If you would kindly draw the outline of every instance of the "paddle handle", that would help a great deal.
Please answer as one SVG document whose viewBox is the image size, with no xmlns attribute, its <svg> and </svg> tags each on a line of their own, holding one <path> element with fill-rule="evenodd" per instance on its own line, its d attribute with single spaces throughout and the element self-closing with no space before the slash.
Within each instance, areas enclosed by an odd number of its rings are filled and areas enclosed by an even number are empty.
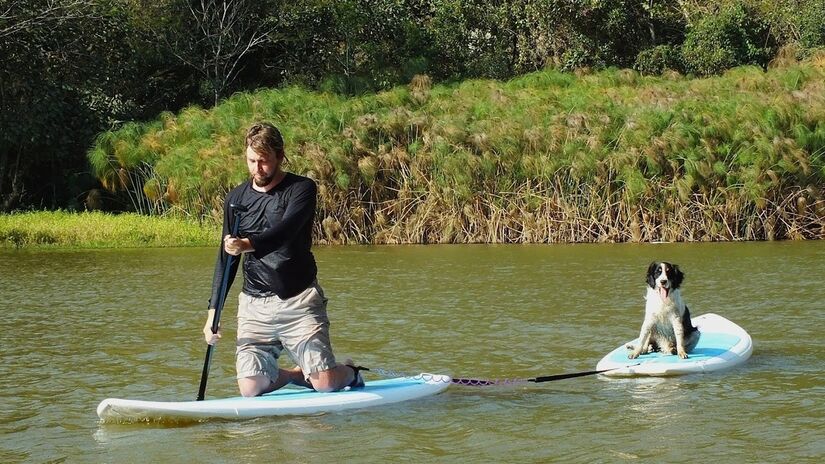
<svg viewBox="0 0 825 464">
<path fill-rule="evenodd" d="M 234 257 L 233 255 L 229 255 L 226 260 L 222 276 L 221 285 L 215 307 L 211 329 L 213 333 L 217 333 L 220 326 L 220 317 L 227 295 L 227 291 L 229 283 L 229 276 Z M 214 345 L 208 344 L 206 353 L 198 392 L 197 401 L 202 401 L 205 396 L 206 387 L 208 376 Z M 239 217 L 240 213 L 248 211 L 245 206 L 237 204 L 230 204 L 230 209 L 233 215 L 233 224 L 231 234 L 233 237 L 237 236 L 240 222 Z"/>
</svg>

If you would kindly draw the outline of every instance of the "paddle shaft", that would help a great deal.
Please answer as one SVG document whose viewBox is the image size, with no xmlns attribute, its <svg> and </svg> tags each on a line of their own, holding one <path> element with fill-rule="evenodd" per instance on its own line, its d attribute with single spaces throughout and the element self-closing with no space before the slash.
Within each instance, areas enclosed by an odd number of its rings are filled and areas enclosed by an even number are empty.
<svg viewBox="0 0 825 464">
<path fill-rule="evenodd" d="M 235 257 L 232 255 L 228 255 L 224 267 L 220 289 L 216 303 L 211 329 L 213 333 L 217 333 L 220 326 L 220 317 L 227 295 L 227 290 L 229 283 L 229 276 L 232 264 Z M 214 345 L 208 344 L 203 367 L 197 399 L 197 401 L 201 401 L 205 398 L 205 393 L 208 376 Z M 230 204 L 230 208 L 233 216 L 233 224 L 231 234 L 233 237 L 237 235 L 240 221 L 239 218 L 239 213 L 247 211 L 247 208 L 241 205 Z"/>
</svg>

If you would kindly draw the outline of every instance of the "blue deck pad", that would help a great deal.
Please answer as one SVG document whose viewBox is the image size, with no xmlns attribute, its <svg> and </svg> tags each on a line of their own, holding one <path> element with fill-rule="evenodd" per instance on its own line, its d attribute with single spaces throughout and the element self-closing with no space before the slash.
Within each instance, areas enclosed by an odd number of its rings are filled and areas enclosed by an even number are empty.
<svg viewBox="0 0 825 464">
<path fill-rule="evenodd" d="M 637 361 L 643 363 L 694 363 L 713 358 L 731 350 L 735 346 L 739 343 L 740 337 L 729 333 L 707 332 L 700 332 L 700 338 L 694 349 L 688 352 L 689 358 L 683 359 L 674 354 L 664 354 L 660 352 L 649 353 L 640 355 Z M 620 347 L 611 353 L 609 360 L 613 362 L 621 363 L 629 361 L 627 355 L 631 351 L 623 347 Z M 638 338 L 629 343 L 636 344 L 640 341 Z"/>
<path fill-rule="evenodd" d="M 260 401 L 264 402 L 282 399 L 295 398 L 310 398 L 320 396 L 334 396 L 349 395 L 354 392 L 384 393 L 392 390 L 399 389 L 426 383 L 426 379 L 417 375 L 416 377 L 410 377 L 387 379 L 371 381 L 366 382 L 364 387 L 348 390 L 344 390 L 332 392 L 319 392 L 310 389 L 299 387 L 288 387 L 281 389 L 253 398 L 244 398 L 245 401 Z M 223 401 L 226 399 L 217 399 L 211 401 Z"/>
</svg>

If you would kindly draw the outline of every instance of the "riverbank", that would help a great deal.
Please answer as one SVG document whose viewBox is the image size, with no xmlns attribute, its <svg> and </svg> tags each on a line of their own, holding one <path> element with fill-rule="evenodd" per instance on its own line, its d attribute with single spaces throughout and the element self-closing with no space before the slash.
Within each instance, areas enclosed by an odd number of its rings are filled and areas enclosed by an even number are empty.
<svg viewBox="0 0 825 464">
<path fill-rule="evenodd" d="M 227 191 L 247 176 L 241 155 L 245 130 L 254 121 L 269 120 L 283 128 L 290 171 L 311 177 L 319 184 L 315 240 L 327 244 L 634 242 L 822 239 L 825 229 L 825 53 L 802 62 L 771 68 L 741 67 L 713 77 L 699 79 L 672 73 L 648 77 L 626 69 L 571 73 L 544 70 L 507 81 L 475 80 L 435 85 L 425 76 L 418 76 L 409 86 L 351 98 L 294 87 L 236 94 L 210 110 L 192 107 L 147 123 L 128 123 L 118 130 L 101 134 L 88 157 L 102 185 L 134 200 L 135 210 L 160 216 L 179 211 L 190 217 L 217 217 Z"/>
<path fill-rule="evenodd" d="M 131 213 L 113 214 L 98 212 L 88 212 L 74 213 L 63 211 L 44 211 L 0 215 L 0 248 L 30 248 L 34 247 L 87 248 L 177 247 L 214 246 L 220 234 L 219 227 L 210 222 L 200 223 L 178 218 L 140 215 Z"/>
<path fill-rule="evenodd" d="M 30 249 L 55 248 L 82 249 L 105 248 L 152 248 L 175 247 L 210 247 L 215 245 L 220 233 L 219 226 L 208 220 L 201 223 L 173 217 L 148 216 L 131 213 L 114 214 L 99 212 L 89 212 L 43 211 L 0 215 L 0 248 L 26 248 Z M 331 244 L 322 238 L 315 241 L 320 244 Z M 324 226 L 316 220 L 316 229 Z M 572 225 L 560 226 L 561 230 Z"/>
</svg>

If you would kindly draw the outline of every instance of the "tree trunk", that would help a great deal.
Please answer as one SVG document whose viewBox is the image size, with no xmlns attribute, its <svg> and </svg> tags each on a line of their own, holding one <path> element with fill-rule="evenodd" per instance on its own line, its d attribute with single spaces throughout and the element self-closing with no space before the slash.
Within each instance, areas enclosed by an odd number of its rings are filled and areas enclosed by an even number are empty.
<svg viewBox="0 0 825 464">
<path fill-rule="evenodd" d="M 18 203 L 23 194 L 23 186 L 19 178 L 19 168 L 22 150 L 19 146 L 14 167 L 9 169 L 8 174 L 11 180 L 10 191 L 7 197 L 3 199 L 0 205 L 0 212 L 7 213 L 11 211 Z M 8 159 L 8 153 L 4 153 L 0 162 L 0 193 L 2 193 L 3 180 L 6 178 L 6 166 Z"/>
</svg>

